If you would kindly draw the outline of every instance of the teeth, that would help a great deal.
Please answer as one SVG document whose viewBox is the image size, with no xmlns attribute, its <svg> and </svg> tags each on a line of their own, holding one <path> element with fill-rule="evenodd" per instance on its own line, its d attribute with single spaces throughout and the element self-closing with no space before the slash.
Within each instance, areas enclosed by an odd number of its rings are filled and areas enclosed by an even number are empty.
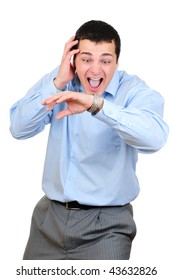
<svg viewBox="0 0 173 280">
<path fill-rule="evenodd" d="M 92 87 L 98 87 L 100 83 L 100 79 L 95 80 L 93 79 L 89 79 L 89 82 Z"/>
</svg>

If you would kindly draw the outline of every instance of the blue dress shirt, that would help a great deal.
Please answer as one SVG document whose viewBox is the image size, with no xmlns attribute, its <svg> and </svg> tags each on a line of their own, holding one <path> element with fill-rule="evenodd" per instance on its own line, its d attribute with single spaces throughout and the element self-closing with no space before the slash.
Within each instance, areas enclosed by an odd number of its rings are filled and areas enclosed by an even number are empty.
<svg viewBox="0 0 173 280">
<path fill-rule="evenodd" d="M 48 97 L 58 91 L 54 85 L 53 80 L 57 75 L 58 67 L 50 73 L 46 75 L 27 92 L 26 96 L 13 105 L 11 109 L 11 124 L 10 129 L 13 136 L 18 139 L 25 139 L 33 136 L 41 132 L 47 124 L 51 124 L 43 173 L 42 186 L 45 193 L 48 198 L 63 202 L 77 200 L 80 204 L 95 205 L 123 205 L 130 202 L 136 198 L 139 192 L 139 184 L 135 172 L 137 160 L 138 152 L 152 153 L 158 150 L 166 143 L 168 132 L 168 127 L 162 118 L 164 101 L 160 94 L 152 90 L 140 79 L 136 76 L 132 76 L 123 71 L 116 71 L 111 81 L 103 95 L 104 101 L 103 109 L 97 114 L 93 116 L 87 111 L 83 113 L 66 117 L 56 121 L 55 115 L 66 107 L 66 103 L 62 103 L 54 107 L 51 111 L 47 112 L 41 103 Z M 84 91 L 77 77 L 77 76 L 63 89 L 80 92 Z"/>
</svg>

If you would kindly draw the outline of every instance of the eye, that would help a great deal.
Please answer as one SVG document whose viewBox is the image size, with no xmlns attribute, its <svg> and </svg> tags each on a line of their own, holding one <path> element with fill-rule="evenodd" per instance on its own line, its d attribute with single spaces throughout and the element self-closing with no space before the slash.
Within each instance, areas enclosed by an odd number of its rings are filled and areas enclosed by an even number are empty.
<svg viewBox="0 0 173 280">
<path fill-rule="evenodd" d="M 86 58 L 82 59 L 82 60 L 87 63 L 91 62 L 91 59 L 87 58 Z"/>
<path fill-rule="evenodd" d="M 102 63 L 105 64 L 110 64 L 112 62 L 109 60 L 103 60 Z"/>
</svg>

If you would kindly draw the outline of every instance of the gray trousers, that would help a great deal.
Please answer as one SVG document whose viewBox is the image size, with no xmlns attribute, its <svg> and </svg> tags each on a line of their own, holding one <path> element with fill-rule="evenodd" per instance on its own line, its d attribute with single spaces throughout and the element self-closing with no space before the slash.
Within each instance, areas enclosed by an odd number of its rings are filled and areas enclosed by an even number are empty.
<svg viewBox="0 0 173 280">
<path fill-rule="evenodd" d="M 45 195 L 37 204 L 33 213 L 29 239 L 25 250 L 23 259 L 26 260 L 103 260 L 126 260 L 130 258 L 131 245 L 136 233 L 136 226 L 133 218 L 132 207 L 130 203 L 124 206 L 108 207 L 98 207 L 86 210 L 69 210 L 57 202 L 49 200 Z"/>
</svg>

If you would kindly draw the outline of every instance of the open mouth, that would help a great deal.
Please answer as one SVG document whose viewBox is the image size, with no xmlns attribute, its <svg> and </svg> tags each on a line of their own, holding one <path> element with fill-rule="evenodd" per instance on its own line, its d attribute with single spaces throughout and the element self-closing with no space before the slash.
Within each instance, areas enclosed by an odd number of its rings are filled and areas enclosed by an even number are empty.
<svg viewBox="0 0 173 280">
<path fill-rule="evenodd" d="M 98 89 L 103 80 L 103 78 L 99 78 L 95 79 L 93 78 L 89 78 L 87 79 L 90 86 L 90 88 L 95 90 Z"/>
</svg>

